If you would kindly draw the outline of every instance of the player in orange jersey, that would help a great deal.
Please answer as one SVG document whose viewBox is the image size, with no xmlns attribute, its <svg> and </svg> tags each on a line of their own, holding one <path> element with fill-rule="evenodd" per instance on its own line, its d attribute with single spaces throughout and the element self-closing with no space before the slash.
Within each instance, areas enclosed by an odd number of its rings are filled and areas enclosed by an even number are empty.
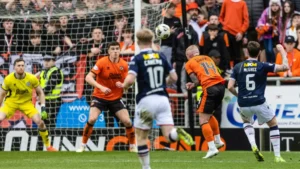
<svg viewBox="0 0 300 169">
<path fill-rule="evenodd" d="M 193 82 L 188 82 L 186 85 L 187 89 L 189 90 L 201 84 L 203 92 L 200 100 L 197 106 L 197 112 L 200 113 L 199 119 L 202 132 L 207 142 L 208 142 L 209 150 L 204 158 L 210 158 L 218 154 L 218 149 L 217 149 L 220 145 L 224 145 L 220 138 L 220 134 L 218 121 L 216 119 L 213 115 L 214 112 L 217 107 L 220 106 L 224 96 L 225 88 L 224 84 L 225 82 L 219 73 L 216 66 L 214 62 L 211 58 L 207 56 L 201 55 L 197 46 L 193 45 L 188 47 L 186 51 L 186 55 L 189 61 L 185 65 L 186 70 Z M 216 139 L 216 144 L 214 138 L 214 134 Z"/>
<path fill-rule="evenodd" d="M 86 144 L 93 130 L 93 126 L 101 112 L 102 111 L 109 110 L 112 114 L 116 115 L 126 128 L 126 133 L 129 140 L 130 152 L 136 152 L 135 139 L 135 134 L 134 129 L 127 110 L 125 105 L 121 100 L 123 93 L 123 89 L 117 87 L 115 83 L 119 81 L 123 82 L 128 72 L 128 63 L 119 57 L 120 53 L 120 46 L 118 42 L 113 42 L 108 45 L 108 52 L 109 56 L 99 59 L 96 64 L 88 74 L 86 77 L 87 82 L 94 87 L 94 91 L 92 96 L 92 100 L 90 108 L 89 119 L 87 123 L 84 128 L 83 134 L 82 143 L 81 147 L 76 152 L 82 152 L 85 150 Z"/>
</svg>

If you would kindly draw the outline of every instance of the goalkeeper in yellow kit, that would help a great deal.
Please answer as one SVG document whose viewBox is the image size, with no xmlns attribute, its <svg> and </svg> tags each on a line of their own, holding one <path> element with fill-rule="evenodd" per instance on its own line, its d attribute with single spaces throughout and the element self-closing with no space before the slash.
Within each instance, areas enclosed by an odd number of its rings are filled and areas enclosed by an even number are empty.
<svg viewBox="0 0 300 169">
<path fill-rule="evenodd" d="M 5 97 L 4 105 L 0 109 L 0 122 L 6 118 L 11 118 L 14 114 L 17 109 L 33 120 L 38 126 L 40 135 L 41 135 L 43 142 L 47 149 L 47 151 L 58 151 L 51 146 L 48 137 L 48 130 L 47 130 L 43 120 L 47 118 L 47 114 L 45 110 L 45 98 L 44 93 L 41 87 L 40 87 L 38 79 L 33 75 L 29 73 L 25 72 L 25 61 L 21 58 L 14 60 L 14 68 L 15 72 L 10 74 L 6 76 L 3 82 L 2 87 L 0 90 L 0 103 L 1 105 Z M 32 102 L 32 97 L 33 89 L 35 89 L 39 97 L 42 109 L 41 115 L 38 111 L 34 106 Z"/>
</svg>

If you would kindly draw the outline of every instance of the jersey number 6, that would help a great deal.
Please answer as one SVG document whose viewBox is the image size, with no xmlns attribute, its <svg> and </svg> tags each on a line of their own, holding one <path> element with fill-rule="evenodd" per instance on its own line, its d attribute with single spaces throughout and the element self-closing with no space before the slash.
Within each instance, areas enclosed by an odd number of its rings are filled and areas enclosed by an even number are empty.
<svg viewBox="0 0 300 169">
<path fill-rule="evenodd" d="M 252 78 L 256 75 L 254 74 L 247 74 L 246 77 L 246 88 L 248 91 L 252 91 L 255 90 L 256 86 L 255 81 L 250 79 Z"/>
</svg>

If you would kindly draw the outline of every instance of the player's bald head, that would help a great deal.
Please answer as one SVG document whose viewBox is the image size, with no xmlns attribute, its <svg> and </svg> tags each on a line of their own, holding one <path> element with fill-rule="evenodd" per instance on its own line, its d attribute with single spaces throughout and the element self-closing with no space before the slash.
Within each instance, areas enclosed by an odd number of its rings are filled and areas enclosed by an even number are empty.
<svg viewBox="0 0 300 169">
<path fill-rule="evenodd" d="M 189 60 L 190 59 L 195 56 L 200 55 L 200 53 L 198 47 L 196 45 L 193 45 L 189 46 L 186 50 L 186 56 Z"/>
<path fill-rule="evenodd" d="M 136 33 L 136 36 L 138 45 L 152 45 L 152 43 L 154 36 L 153 32 L 150 29 L 144 28 L 140 30 Z"/>
</svg>

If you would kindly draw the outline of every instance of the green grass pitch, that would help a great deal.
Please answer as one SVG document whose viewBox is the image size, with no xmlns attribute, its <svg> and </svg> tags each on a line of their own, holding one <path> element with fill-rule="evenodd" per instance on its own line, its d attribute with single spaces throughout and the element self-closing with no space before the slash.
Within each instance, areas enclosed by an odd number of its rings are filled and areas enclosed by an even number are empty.
<svg viewBox="0 0 300 169">
<path fill-rule="evenodd" d="M 0 169 L 141 169 L 137 154 L 126 152 L 86 152 L 82 153 L 68 152 L 0 152 Z M 246 152 L 244 151 L 230 151 L 222 152 L 217 156 L 211 159 L 202 159 L 206 152 L 185 152 L 163 151 L 158 151 L 154 152 L 151 152 L 151 165 L 152 169 L 229 169 L 300 169 L 300 152 L 283 152 L 282 156 L 288 163 L 274 163 L 273 153 L 269 152 L 262 152 L 265 157 L 265 162 L 257 162 L 251 151 Z"/>
</svg>

